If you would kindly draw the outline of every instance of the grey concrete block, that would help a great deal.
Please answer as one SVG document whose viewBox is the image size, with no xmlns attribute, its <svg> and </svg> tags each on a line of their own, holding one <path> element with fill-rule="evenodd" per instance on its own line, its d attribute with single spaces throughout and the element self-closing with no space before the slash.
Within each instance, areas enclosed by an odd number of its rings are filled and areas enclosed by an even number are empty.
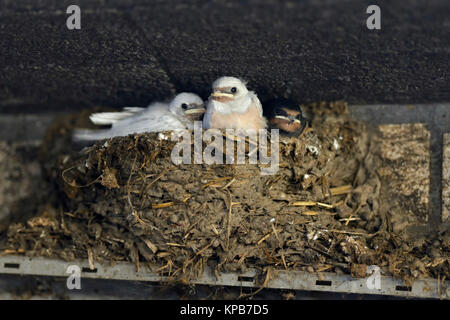
<svg viewBox="0 0 450 320">
<path fill-rule="evenodd" d="M 448 133 L 443 135 L 443 151 L 442 172 L 442 222 L 450 221 L 450 133 Z"/>
<path fill-rule="evenodd" d="M 381 136 L 378 141 L 380 145 L 380 154 L 382 161 L 382 165 L 377 171 L 381 179 L 384 186 L 389 193 L 391 203 L 389 212 L 394 233 L 399 233 L 411 226 L 425 224 L 429 218 L 430 167 L 430 133 L 423 124 L 388 124 L 390 125 L 379 125 Z"/>
</svg>

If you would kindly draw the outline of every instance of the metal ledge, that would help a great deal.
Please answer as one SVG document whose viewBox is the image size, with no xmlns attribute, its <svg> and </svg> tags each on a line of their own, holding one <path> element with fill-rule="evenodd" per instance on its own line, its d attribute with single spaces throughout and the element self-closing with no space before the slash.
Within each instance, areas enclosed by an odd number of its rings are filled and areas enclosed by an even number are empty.
<svg viewBox="0 0 450 320">
<path fill-rule="evenodd" d="M 357 279 L 347 275 L 338 275 L 334 273 L 313 273 L 298 271 L 275 270 L 271 274 L 271 279 L 264 288 L 315 291 L 354 294 L 384 295 L 411 298 L 450 299 L 450 281 L 438 283 L 437 279 L 423 279 L 414 281 L 412 286 L 408 287 L 400 280 L 385 276 L 381 276 L 381 289 L 369 289 L 366 284 L 367 278 Z M 111 266 L 96 264 L 94 270 L 90 270 L 88 261 L 82 260 L 68 262 L 60 260 L 38 257 L 34 258 L 19 256 L 1 256 L 0 261 L 0 274 L 32 275 L 41 276 L 68 277 L 67 268 L 71 265 L 78 265 L 81 269 L 81 278 L 137 281 L 160 282 L 169 281 L 168 277 L 158 275 L 143 268 L 137 273 L 133 264 L 121 262 Z M 201 277 L 192 281 L 192 284 L 205 285 L 247 287 L 259 288 L 260 284 L 255 281 L 260 274 L 255 270 L 250 270 L 245 273 L 223 273 L 216 277 L 211 269 L 206 269 Z"/>
</svg>

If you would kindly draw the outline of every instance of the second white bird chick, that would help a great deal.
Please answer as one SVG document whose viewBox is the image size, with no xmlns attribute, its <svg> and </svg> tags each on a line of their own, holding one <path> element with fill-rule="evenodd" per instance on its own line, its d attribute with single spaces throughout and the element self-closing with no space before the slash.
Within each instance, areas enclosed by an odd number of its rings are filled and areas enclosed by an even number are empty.
<svg viewBox="0 0 450 320">
<path fill-rule="evenodd" d="M 118 136 L 126 136 L 133 133 L 156 132 L 169 131 L 183 129 L 193 130 L 194 121 L 200 120 L 205 111 L 203 100 L 198 95 L 191 93 L 180 93 L 168 104 L 159 102 L 151 104 L 146 108 L 126 108 L 121 112 L 115 112 L 95 113 L 90 116 L 91 121 L 95 124 L 104 125 L 110 124 L 112 128 L 99 130 L 79 129 L 75 130 L 73 136 L 73 141 L 93 141 L 110 138 Z"/>
<path fill-rule="evenodd" d="M 212 84 L 213 92 L 208 101 L 206 113 L 203 120 L 203 127 L 206 129 L 212 128 L 225 129 L 252 129 L 256 130 L 266 128 L 267 122 L 263 114 L 262 106 L 257 96 L 253 91 L 249 91 L 243 81 L 234 77 L 221 77 Z"/>
</svg>

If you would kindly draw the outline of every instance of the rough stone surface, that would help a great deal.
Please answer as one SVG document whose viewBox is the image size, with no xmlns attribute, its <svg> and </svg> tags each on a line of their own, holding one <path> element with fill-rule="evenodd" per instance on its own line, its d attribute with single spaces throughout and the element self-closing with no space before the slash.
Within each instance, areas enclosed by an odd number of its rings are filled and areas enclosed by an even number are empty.
<svg viewBox="0 0 450 320">
<path fill-rule="evenodd" d="M 139 101 L 145 104 L 153 99 L 162 99 L 172 94 L 173 90 L 166 73 L 146 45 L 141 43 L 139 33 L 120 13 L 96 11 L 82 12 L 82 31 L 70 31 L 65 27 L 66 12 L 38 11 L 40 12 L 18 11 L 11 14 L 6 14 L 1 17 L 0 34 L 0 43 L 3 61 L 0 65 L 0 104 L 16 111 L 24 111 L 19 105 L 31 103 L 30 111 L 42 112 L 48 110 L 68 110 L 75 105 L 82 109 L 96 104 L 120 106 Z"/>
<path fill-rule="evenodd" d="M 450 219 L 450 133 L 444 134 L 443 143 L 443 160 L 442 181 L 442 222 L 445 222 Z"/>
<path fill-rule="evenodd" d="M 380 141 L 381 157 L 383 161 L 383 165 L 377 172 L 385 182 L 389 190 L 395 190 L 391 197 L 393 204 L 391 207 L 391 212 L 393 231 L 397 233 L 409 226 L 428 222 L 429 210 L 430 168 L 430 133 L 423 124 L 404 124 L 400 125 L 380 125 L 379 128 L 381 135 Z"/>
<path fill-rule="evenodd" d="M 382 30 L 370 30 L 366 29 L 367 7 L 372 1 L 348 0 L 344 1 L 326 0 L 293 1 L 227 0 L 210 1 L 200 0 L 184 2 L 172 0 L 146 2 L 142 0 L 78 1 L 82 11 L 82 30 L 68 31 L 65 25 L 67 6 L 73 2 L 65 0 L 18 1 L 4 0 L 0 2 L 0 47 L 3 55 L 0 64 L 0 110 L 11 111 L 23 110 L 25 103 L 31 111 L 83 108 L 97 104 L 113 106 L 134 105 L 145 105 L 150 101 L 171 95 L 172 89 L 197 91 L 206 98 L 210 91 L 211 82 L 220 75 L 234 75 L 244 77 L 263 99 L 273 96 L 291 96 L 304 102 L 343 99 L 352 103 L 412 103 L 450 100 L 449 80 L 450 44 L 450 2 L 443 0 L 413 0 L 377 1 L 382 11 Z"/>
</svg>

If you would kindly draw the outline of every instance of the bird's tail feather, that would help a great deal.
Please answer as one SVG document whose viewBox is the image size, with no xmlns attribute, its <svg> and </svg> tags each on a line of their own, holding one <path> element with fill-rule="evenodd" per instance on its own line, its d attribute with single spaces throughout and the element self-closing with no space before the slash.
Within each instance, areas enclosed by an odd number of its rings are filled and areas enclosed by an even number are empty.
<svg viewBox="0 0 450 320">
<path fill-rule="evenodd" d="M 74 142 L 93 141 L 95 141 L 110 138 L 109 130 L 108 129 L 102 130 L 79 129 L 75 129 L 73 133 L 72 138 Z"/>
<path fill-rule="evenodd" d="M 94 124 L 101 125 L 109 125 L 117 122 L 121 120 L 132 116 L 136 114 L 145 110 L 145 108 L 137 107 L 127 107 L 122 110 L 124 111 L 114 112 L 106 112 L 94 113 L 90 115 L 90 119 Z"/>
<path fill-rule="evenodd" d="M 135 113 L 131 112 L 104 112 L 100 113 L 95 113 L 91 114 L 89 118 L 90 118 L 91 122 L 97 125 L 109 125 L 126 118 L 131 116 Z"/>
<path fill-rule="evenodd" d="M 137 113 L 141 112 L 145 110 L 145 108 L 139 107 L 124 107 L 123 110 L 124 111 L 128 112 Z"/>
</svg>

